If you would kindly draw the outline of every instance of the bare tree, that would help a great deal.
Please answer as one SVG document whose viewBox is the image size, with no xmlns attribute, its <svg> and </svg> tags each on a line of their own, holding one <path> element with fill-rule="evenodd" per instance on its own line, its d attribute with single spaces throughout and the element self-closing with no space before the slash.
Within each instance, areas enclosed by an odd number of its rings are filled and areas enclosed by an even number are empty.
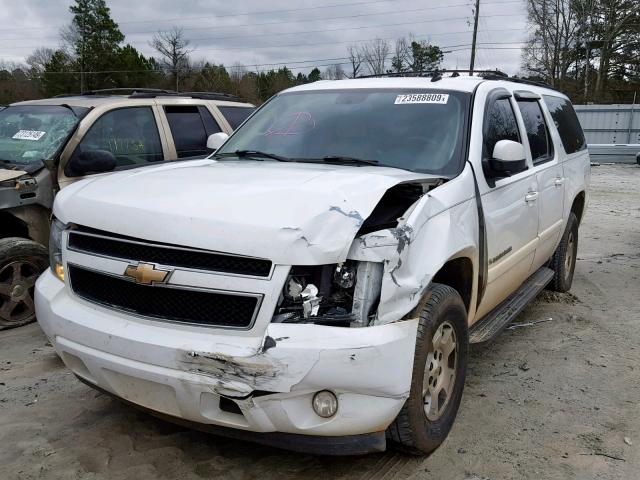
<svg viewBox="0 0 640 480">
<path fill-rule="evenodd" d="M 409 42 L 403 37 L 396 40 L 394 48 L 394 55 L 391 61 L 391 70 L 396 73 L 405 72 L 410 62 L 411 52 Z"/>
<path fill-rule="evenodd" d="M 596 21 L 600 35 L 598 45 L 600 50 L 595 89 L 596 99 L 601 99 L 604 94 L 606 82 L 612 71 L 612 58 L 628 44 L 630 39 L 625 33 L 634 33 L 631 35 L 637 39 L 640 34 L 640 30 L 636 22 L 640 19 L 639 10 L 637 0 L 599 0 L 596 10 Z"/>
<path fill-rule="evenodd" d="M 54 50 L 46 47 L 42 47 L 35 50 L 26 58 L 26 62 L 28 66 L 28 73 L 31 78 L 37 78 L 41 77 L 45 70 L 47 63 L 49 63 L 54 53 Z"/>
<path fill-rule="evenodd" d="M 573 0 L 527 0 L 528 17 L 532 32 L 530 39 L 523 52 L 523 67 L 529 73 L 541 77 L 553 86 L 564 81 L 575 56 L 574 46 L 578 40 L 579 28 L 578 17 L 573 6 Z"/>
<path fill-rule="evenodd" d="M 361 54 L 365 64 L 366 64 L 370 74 L 375 75 L 379 75 L 385 73 L 385 67 L 390 51 L 388 41 L 378 38 L 361 47 Z"/>
<path fill-rule="evenodd" d="M 237 62 L 229 67 L 228 71 L 231 84 L 234 94 L 239 95 L 242 84 L 243 77 L 246 75 L 247 71 L 246 67 L 241 64 Z"/>
<path fill-rule="evenodd" d="M 362 55 L 359 48 L 354 45 L 352 45 L 347 48 L 349 59 L 351 66 L 351 78 L 356 78 L 361 70 L 362 65 L 363 61 Z"/>
<path fill-rule="evenodd" d="M 154 36 L 150 44 L 161 56 L 161 60 L 166 69 L 170 70 L 174 78 L 175 90 L 178 91 L 179 87 L 179 77 L 181 72 L 187 70 L 189 66 L 189 55 L 193 50 L 193 48 L 189 48 L 190 44 L 189 40 L 185 38 L 182 28 L 175 26 L 170 31 L 158 31 Z"/>
<path fill-rule="evenodd" d="M 327 68 L 322 75 L 322 78 L 326 80 L 339 80 L 347 77 L 341 65 L 340 64 L 336 64 L 328 67 Z"/>
</svg>

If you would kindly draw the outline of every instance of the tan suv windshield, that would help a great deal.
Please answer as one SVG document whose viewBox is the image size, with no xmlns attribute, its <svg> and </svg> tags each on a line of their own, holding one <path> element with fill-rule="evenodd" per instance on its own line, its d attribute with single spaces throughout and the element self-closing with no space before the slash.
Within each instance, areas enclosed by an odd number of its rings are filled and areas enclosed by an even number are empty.
<svg viewBox="0 0 640 480">
<path fill-rule="evenodd" d="M 79 120 L 71 109 L 63 106 L 39 105 L 26 105 L 22 106 L 10 106 L 0 111 L 0 160 L 17 164 L 28 164 L 52 158 L 74 129 Z"/>
</svg>

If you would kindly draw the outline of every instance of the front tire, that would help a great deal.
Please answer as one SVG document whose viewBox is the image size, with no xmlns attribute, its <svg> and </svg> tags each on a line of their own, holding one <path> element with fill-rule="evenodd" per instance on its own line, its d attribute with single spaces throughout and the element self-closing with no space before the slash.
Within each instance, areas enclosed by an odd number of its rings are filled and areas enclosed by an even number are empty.
<svg viewBox="0 0 640 480">
<path fill-rule="evenodd" d="M 437 449 L 446 438 L 453 425 L 460 403 L 466 375 L 468 348 L 467 312 L 464 303 L 456 290 L 448 286 L 440 284 L 432 284 L 420 305 L 416 309 L 419 319 L 410 395 L 395 421 L 389 427 L 387 431 L 388 438 L 409 453 L 417 455 L 428 455 Z"/>
<path fill-rule="evenodd" d="M 550 262 L 550 267 L 554 272 L 554 277 L 547 287 L 551 290 L 564 293 L 570 290 L 574 274 L 577 256 L 578 240 L 578 219 L 572 211 L 569 216 L 565 231 L 559 245 Z"/>
<path fill-rule="evenodd" d="M 39 275 L 48 267 L 48 253 L 45 247 L 30 240 L 19 238 L 5 238 L 0 240 L 0 330 L 24 325 L 35 320 L 34 296 L 35 283 Z"/>
</svg>

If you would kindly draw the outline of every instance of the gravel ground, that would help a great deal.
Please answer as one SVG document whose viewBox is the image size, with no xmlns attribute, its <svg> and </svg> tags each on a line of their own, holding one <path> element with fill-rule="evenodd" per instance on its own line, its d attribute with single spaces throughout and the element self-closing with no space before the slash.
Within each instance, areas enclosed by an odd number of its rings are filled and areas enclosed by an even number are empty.
<svg viewBox="0 0 640 480">
<path fill-rule="evenodd" d="M 594 167 L 590 204 L 580 232 L 579 258 L 572 294 L 559 295 L 546 292 L 516 319 L 516 325 L 532 321 L 532 325 L 505 331 L 492 345 L 472 350 L 468 376 L 459 416 L 446 443 L 428 459 L 409 457 L 393 451 L 356 458 L 331 458 L 297 454 L 243 442 L 225 439 L 173 426 L 130 408 L 79 383 L 64 367 L 36 324 L 0 333 L 0 479 L 96 479 L 221 478 L 244 479 L 330 478 L 545 479 L 631 479 L 640 476 L 640 382 L 640 301 L 640 168 L 630 165 Z"/>
</svg>

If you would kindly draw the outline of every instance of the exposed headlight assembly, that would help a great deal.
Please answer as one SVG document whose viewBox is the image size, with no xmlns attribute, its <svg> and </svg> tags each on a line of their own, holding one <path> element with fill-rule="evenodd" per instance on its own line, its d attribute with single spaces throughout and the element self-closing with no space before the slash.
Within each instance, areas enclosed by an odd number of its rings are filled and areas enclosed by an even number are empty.
<svg viewBox="0 0 640 480">
<path fill-rule="evenodd" d="M 67 227 L 65 224 L 54 218 L 51 224 L 49 242 L 49 251 L 50 267 L 55 276 L 59 279 L 64 282 L 65 276 L 64 268 L 62 258 L 62 233 Z"/>
<path fill-rule="evenodd" d="M 277 323 L 313 323 L 322 325 L 359 327 L 368 325 L 380 295 L 383 267 L 383 263 L 363 262 L 349 260 L 339 264 L 312 266 L 293 266 L 286 281 L 272 320 Z"/>
</svg>

